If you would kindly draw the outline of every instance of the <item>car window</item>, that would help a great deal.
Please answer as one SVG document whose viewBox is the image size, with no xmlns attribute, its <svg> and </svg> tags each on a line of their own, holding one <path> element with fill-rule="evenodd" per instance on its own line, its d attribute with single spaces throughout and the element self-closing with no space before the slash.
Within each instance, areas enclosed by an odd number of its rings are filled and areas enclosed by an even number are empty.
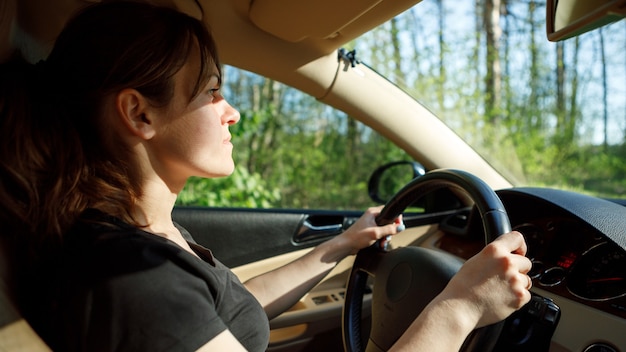
<svg viewBox="0 0 626 352">
<path fill-rule="evenodd" d="M 312 97 L 279 82 L 230 66 L 225 66 L 223 91 L 226 99 L 242 113 L 240 122 L 231 127 L 236 169 L 233 175 L 219 179 L 191 179 L 178 197 L 178 205 L 223 206 L 234 207 L 362 210 L 375 204 L 368 196 L 367 183 L 370 175 L 375 168 L 391 160 L 411 160 L 406 153 L 372 129 L 340 111 L 318 101 Z"/>
</svg>

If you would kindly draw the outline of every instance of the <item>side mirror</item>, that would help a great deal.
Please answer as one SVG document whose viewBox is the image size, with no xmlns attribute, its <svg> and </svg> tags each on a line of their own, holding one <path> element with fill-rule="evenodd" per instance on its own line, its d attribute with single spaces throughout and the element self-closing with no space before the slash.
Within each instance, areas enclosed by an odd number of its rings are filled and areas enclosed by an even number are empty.
<svg viewBox="0 0 626 352">
<path fill-rule="evenodd" d="M 546 9 L 546 27 L 548 40 L 555 42 L 567 39 L 584 33 L 622 19 L 626 16 L 626 0 L 547 0 Z"/>
<path fill-rule="evenodd" d="M 375 170 L 370 177 L 368 185 L 368 190 L 370 198 L 375 202 L 381 204 L 385 204 L 398 191 L 412 180 L 425 174 L 426 170 L 420 163 L 409 161 L 396 161 L 384 165 Z"/>
</svg>

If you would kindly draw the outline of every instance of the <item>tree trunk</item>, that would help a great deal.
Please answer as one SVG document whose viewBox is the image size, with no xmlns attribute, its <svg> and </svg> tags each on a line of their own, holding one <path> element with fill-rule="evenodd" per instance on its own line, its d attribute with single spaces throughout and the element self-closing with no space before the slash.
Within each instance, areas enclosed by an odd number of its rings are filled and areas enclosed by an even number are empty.
<svg viewBox="0 0 626 352">
<path fill-rule="evenodd" d="M 577 36 L 574 41 L 574 46 L 572 55 L 573 59 L 571 67 L 568 71 L 572 76 L 570 83 L 571 88 L 570 97 L 569 109 L 564 108 L 564 113 L 566 117 L 569 116 L 565 121 L 566 125 L 565 134 L 570 141 L 574 142 L 575 132 L 578 119 L 578 87 L 578 67 L 579 45 L 580 42 Z"/>
<path fill-rule="evenodd" d="M 538 59 L 539 55 L 537 42 L 535 36 L 535 28 L 541 27 L 536 23 L 535 16 L 536 4 L 534 0 L 530 0 L 528 4 L 528 21 L 530 29 L 530 44 L 530 73 L 529 81 L 530 95 L 528 101 L 528 105 L 534 107 L 538 107 L 538 102 L 539 96 L 538 91 L 540 89 L 541 82 L 539 82 L 539 69 Z M 537 127 L 540 128 L 541 123 L 541 119 L 536 119 L 533 128 Z"/>
<path fill-rule="evenodd" d="M 438 34 L 439 56 L 439 61 L 438 66 L 439 72 L 437 80 L 438 86 L 437 98 L 440 109 L 443 110 L 444 108 L 445 84 L 446 80 L 445 57 L 445 40 L 444 35 L 445 17 L 445 13 L 444 9 L 443 0 L 437 0 L 438 12 L 438 21 L 439 27 Z"/>
<path fill-rule="evenodd" d="M 475 42 L 472 48 L 471 66 L 471 70 L 473 73 L 474 85 L 476 93 L 482 94 L 483 92 L 482 85 L 483 81 L 480 75 L 480 65 L 481 60 L 480 56 L 482 40 L 483 16 L 483 7 L 482 0 L 475 0 L 474 7 L 474 36 Z"/>
<path fill-rule="evenodd" d="M 603 31 L 601 27 L 598 32 L 599 39 L 601 60 L 602 74 L 602 93 L 603 115 L 603 147 L 606 152 L 608 148 L 608 101 L 607 74 L 606 65 L 607 63 L 605 49 Z"/>
<path fill-rule="evenodd" d="M 511 87 L 511 68 L 510 51 L 511 25 L 510 14 L 507 8 L 508 4 L 509 3 L 503 0 L 503 16 L 504 26 L 503 35 L 504 39 L 503 44 L 503 53 L 504 69 L 503 82 L 504 106 L 505 111 L 510 112 L 513 105 Z M 508 122 L 517 117 L 509 116 L 512 114 L 508 114 L 503 118 Z"/>
<path fill-rule="evenodd" d="M 501 35 L 502 31 L 500 25 L 500 10 L 501 0 L 485 0 L 484 13 L 484 20 L 486 36 L 486 48 L 487 52 L 486 57 L 485 98 L 485 111 L 488 123 L 498 123 L 501 104 L 501 68 L 499 56 Z"/>
<path fill-rule="evenodd" d="M 556 88 L 557 97 L 556 104 L 557 115 L 562 115 L 565 111 L 565 66 L 564 43 L 562 42 L 556 42 L 556 71 L 557 75 L 556 80 L 557 85 Z M 560 121 L 560 126 L 562 127 L 564 121 Z"/>
<path fill-rule="evenodd" d="M 400 31 L 398 27 L 398 21 L 395 17 L 390 21 L 391 25 L 391 29 L 390 33 L 393 53 L 393 57 L 391 61 L 393 64 L 393 76 L 391 77 L 394 82 L 396 82 L 400 79 L 403 79 L 403 74 L 401 66 L 402 61 L 402 55 L 400 49 L 400 42 L 399 35 Z"/>
</svg>

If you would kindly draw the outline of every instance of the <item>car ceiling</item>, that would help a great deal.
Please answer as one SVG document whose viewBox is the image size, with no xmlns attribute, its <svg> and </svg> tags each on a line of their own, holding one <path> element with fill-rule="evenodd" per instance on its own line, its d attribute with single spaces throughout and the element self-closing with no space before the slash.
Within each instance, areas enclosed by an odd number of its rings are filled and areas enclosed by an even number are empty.
<svg viewBox="0 0 626 352">
<path fill-rule="evenodd" d="M 476 174 L 496 189 L 508 187 L 512 184 L 493 169 L 490 165 L 429 111 L 407 95 L 399 94 L 395 87 L 366 66 L 360 65 L 356 71 L 337 59 L 337 49 L 371 29 L 410 8 L 422 0 L 319 0 L 307 2 L 288 0 L 142 0 L 152 3 L 176 8 L 204 21 L 210 28 L 216 40 L 223 63 L 253 72 L 289 85 L 341 110 L 376 130 L 405 150 L 409 155 L 429 169 L 447 167 L 461 168 Z M 46 57 L 57 35 L 69 17 L 80 8 L 99 0 L 5 0 L 0 5 L 3 14 L 0 21 L 0 59 L 5 59 L 12 48 L 19 48 L 32 63 Z"/>
<path fill-rule="evenodd" d="M 145 0 L 148 2 L 176 8 L 197 18 L 202 18 L 209 25 L 218 44 L 222 61 L 231 65 L 254 72 L 259 72 L 268 77 L 283 81 L 288 80 L 286 72 L 294 72 L 311 62 L 333 53 L 343 45 L 416 4 L 421 0 L 323 0 L 307 2 L 284 0 Z M 80 8 L 99 0 L 19 0 L 17 7 L 18 26 L 24 32 L 16 35 L 18 46 L 28 45 L 25 51 L 30 52 L 32 61 L 45 57 L 56 36 L 70 16 Z M 249 49 L 249 55 L 242 55 L 241 46 Z M 328 82 L 321 84 L 326 90 Z M 11 6 L 9 1 L 2 6 Z"/>
</svg>

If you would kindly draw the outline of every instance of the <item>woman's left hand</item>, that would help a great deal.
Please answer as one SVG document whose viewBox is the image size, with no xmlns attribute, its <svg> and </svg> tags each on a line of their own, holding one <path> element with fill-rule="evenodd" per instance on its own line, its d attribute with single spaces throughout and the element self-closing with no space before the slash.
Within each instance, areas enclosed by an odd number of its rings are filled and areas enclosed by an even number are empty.
<svg viewBox="0 0 626 352">
<path fill-rule="evenodd" d="M 359 219 L 343 233 L 334 239 L 347 250 L 346 256 L 355 254 L 362 249 L 372 245 L 376 241 L 388 235 L 394 235 L 401 231 L 404 227 L 401 216 L 395 219 L 393 223 L 387 225 L 379 226 L 376 224 L 375 219 L 380 213 L 384 206 L 378 206 L 367 209 Z"/>
</svg>

